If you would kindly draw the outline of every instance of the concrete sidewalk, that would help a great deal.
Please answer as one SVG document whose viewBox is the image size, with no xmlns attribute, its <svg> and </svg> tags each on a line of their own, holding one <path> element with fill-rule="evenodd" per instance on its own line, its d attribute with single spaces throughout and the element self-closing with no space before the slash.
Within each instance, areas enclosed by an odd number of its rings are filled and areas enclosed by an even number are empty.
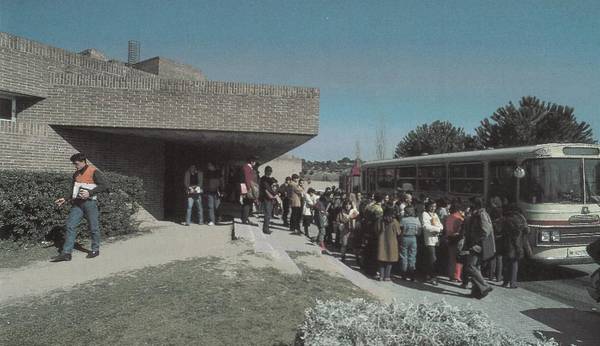
<svg viewBox="0 0 600 346">
<path fill-rule="evenodd" d="M 174 261 L 192 258 L 213 256 L 233 259 L 252 249 L 250 244 L 231 241 L 231 224 L 220 226 L 208 226 L 192 225 L 188 227 L 169 222 L 146 223 L 147 232 L 126 240 L 102 244 L 99 257 L 87 260 L 83 252 L 74 251 L 72 261 L 55 263 L 47 261 L 39 262 L 16 269 L 0 269 L 0 305 L 11 303 L 18 299 L 47 293 L 56 289 L 68 289 L 85 282 L 151 266 L 155 266 Z"/>
<path fill-rule="evenodd" d="M 270 236 L 263 234 L 261 226 L 236 225 L 208 226 L 194 225 L 187 227 L 169 222 L 150 222 L 145 225 L 149 232 L 126 240 L 103 244 L 100 257 L 93 259 L 85 259 L 85 253 L 75 253 L 72 261 L 59 263 L 39 262 L 19 269 L 0 269 L 0 305 L 11 304 L 18 300 L 47 294 L 58 289 L 68 289 L 92 280 L 104 278 L 149 266 L 155 266 L 174 261 L 200 257 L 214 256 L 225 259 L 227 264 L 234 266 L 238 263 L 273 267 L 291 275 L 301 275 L 301 265 L 327 272 L 331 275 L 343 277 L 385 302 L 433 302 L 444 301 L 450 304 L 484 311 L 500 326 L 533 341 L 535 331 L 543 331 L 545 335 L 556 336 L 576 345 L 600 345 L 600 330 L 594 326 L 600 323 L 598 314 L 578 310 L 524 289 L 506 289 L 498 287 L 484 300 L 468 298 L 469 291 L 461 289 L 454 283 L 441 281 L 439 286 L 396 280 L 392 282 L 381 282 L 370 279 L 358 270 L 341 262 L 334 256 L 321 254 L 320 248 L 303 236 L 293 235 L 275 219 Z M 231 241 L 232 226 L 239 240 Z M 310 232 L 314 237 L 318 231 L 311 225 Z"/>
<path fill-rule="evenodd" d="M 348 261 L 349 265 L 342 263 L 337 257 L 330 255 L 321 255 L 318 247 L 310 243 L 306 237 L 293 235 L 275 220 L 271 228 L 274 232 L 264 238 L 274 247 L 286 251 L 293 251 L 306 254 L 297 258 L 296 262 L 337 275 L 342 276 L 385 302 L 400 302 L 427 303 L 444 301 L 449 304 L 483 311 L 500 326 L 531 341 L 536 341 L 535 335 L 538 331 L 547 337 L 554 337 L 562 343 L 580 345 L 600 345 L 600 332 L 596 326 L 600 324 L 600 316 L 597 312 L 581 311 L 569 306 L 524 289 L 509 289 L 493 284 L 494 290 L 485 299 L 479 300 L 469 297 L 470 290 L 461 289 L 458 284 L 449 281 L 441 280 L 438 286 L 417 282 L 411 282 L 395 278 L 390 282 L 380 282 L 367 277 L 353 263 L 353 257 Z M 313 237 L 317 235 L 317 227 L 311 226 L 309 234 Z"/>
</svg>

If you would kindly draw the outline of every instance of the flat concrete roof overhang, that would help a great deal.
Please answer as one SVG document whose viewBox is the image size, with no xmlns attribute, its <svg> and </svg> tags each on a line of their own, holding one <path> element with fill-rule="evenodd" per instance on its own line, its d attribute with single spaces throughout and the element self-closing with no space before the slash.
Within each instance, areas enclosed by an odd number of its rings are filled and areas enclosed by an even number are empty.
<svg viewBox="0 0 600 346">
<path fill-rule="evenodd" d="M 244 160 L 250 155 L 256 155 L 260 162 L 266 162 L 279 156 L 299 146 L 314 137 L 316 135 L 281 133 L 230 131 L 198 130 L 168 129 L 134 128 L 79 127 L 60 126 L 59 128 L 75 131 L 85 131 L 117 135 L 150 138 L 181 145 L 185 147 L 196 147 L 204 152 L 209 157 L 230 161 Z"/>
</svg>

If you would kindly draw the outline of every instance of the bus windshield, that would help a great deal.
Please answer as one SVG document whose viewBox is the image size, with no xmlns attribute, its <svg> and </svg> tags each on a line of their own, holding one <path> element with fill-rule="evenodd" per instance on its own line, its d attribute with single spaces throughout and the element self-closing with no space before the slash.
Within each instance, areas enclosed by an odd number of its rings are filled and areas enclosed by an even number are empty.
<svg viewBox="0 0 600 346">
<path fill-rule="evenodd" d="M 533 204 L 540 203 L 552 203 L 579 204 L 583 203 L 583 179 L 582 168 L 583 160 L 579 159 L 557 158 L 537 159 L 528 160 L 523 163 L 526 173 L 525 177 L 520 181 L 520 197 L 522 201 Z M 593 173 L 597 174 L 598 169 L 593 169 Z M 597 183 L 595 187 L 597 190 Z"/>
<path fill-rule="evenodd" d="M 591 203 L 600 204 L 600 159 L 585 159 L 585 173 L 586 203 Z"/>
</svg>

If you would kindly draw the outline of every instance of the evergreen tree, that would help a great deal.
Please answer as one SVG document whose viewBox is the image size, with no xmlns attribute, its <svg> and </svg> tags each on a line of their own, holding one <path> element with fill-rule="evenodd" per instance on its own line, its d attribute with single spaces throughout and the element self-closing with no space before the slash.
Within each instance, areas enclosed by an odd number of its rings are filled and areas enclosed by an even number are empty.
<svg viewBox="0 0 600 346">
<path fill-rule="evenodd" d="M 496 148 L 549 143 L 595 143 L 590 125 L 585 122 L 578 122 L 574 114 L 574 108 L 543 102 L 535 97 L 527 96 L 521 99 L 518 107 L 511 102 L 507 105 L 498 109 L 490 118 L 484 119 L 476 130 L 477 140 L 483 147 Z"/>
<path fill-rule="evenodd" d="M 434 154 L 472 150 L 477 149 L 477 142 L 470 136 L 466 134 L 462 128 L 456 127 L 447 121 L 434 121 L 433 123 L 420 125 L 416 129 L 409 132 L 398 144 L 395 151 L 395 158 L 411 156 L 418 156 L 424 154 Z"/>
</svg>

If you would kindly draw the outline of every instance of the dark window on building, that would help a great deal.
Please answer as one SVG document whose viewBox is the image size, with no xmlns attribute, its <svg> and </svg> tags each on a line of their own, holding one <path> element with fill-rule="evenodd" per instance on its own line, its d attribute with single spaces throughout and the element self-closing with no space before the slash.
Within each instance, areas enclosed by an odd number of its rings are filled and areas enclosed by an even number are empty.
<svg viewBox="0 0 600 346">
<path fill-rule="evenodd" d="M 428 191 L 447 191 L 446 166 L 425 166 L 423 167 L 419 167 L 418 172 L 418 179 L 419 190 Z"/>
<path fill-rule="evenodd" d="M 463 163 L 461 164 L 452 164 L 449 166 L 450 176 L 450 192 L 462 194 L 483 194 L 484 190 L 484 185 L 483 181 L 484 177 L 484 168 L 483 163 Z"/>
<path fill-rule="evenodd" d="M 0 119 L 5 120 L 12 120 L 13 116 L 13 101 L 12 99 L 4 98 L 0 98 Z"/>
<path fill-rule="evenodd" d="M 394 188 L 395 180 L 394 173 L 394 169 L 392 168 L 379 168 L 377 171 L 378 179 L 377 177 L 377 182 L 378 188 L 386 188 L 384 189 Z"/>
</svg>

